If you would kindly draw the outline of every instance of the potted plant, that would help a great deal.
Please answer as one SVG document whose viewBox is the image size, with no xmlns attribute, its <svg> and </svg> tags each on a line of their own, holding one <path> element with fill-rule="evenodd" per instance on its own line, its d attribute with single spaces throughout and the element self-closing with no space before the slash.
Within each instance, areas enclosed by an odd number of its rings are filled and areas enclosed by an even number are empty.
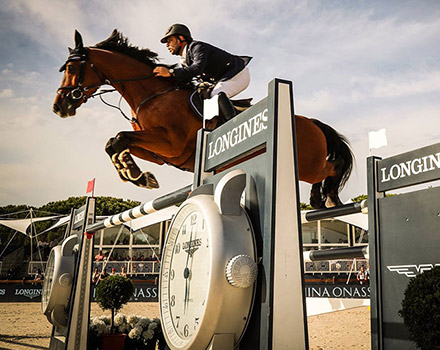
<svg viewBox="0 0 440 350">
<path fill-rule="evenodd" d="M 150 318 L 137 315 L 126 315 L 119 313 L 114 316 L 114 328 L 116 333 L 127 334 L 125 341 L 125 349 L 136 350 L 162 350 L 166 349 L 165 340 L 162 332 L 160 320 L 156 318 L 150 319 Z M 97 316 L 91 317 L 90 328 L 92 339 L 89 349 L 93 349 L 102 348 L 100 340 L 107 334 L 110 334 L 110 323 L 111 321 L 109 316 Z"/>
<path fill-rule="evenodd" d="M 98 285 L 96 291 L 96 301 L 103 310 L 111 310 L 110 325 L 110 335 L 106 334 L 103 334 L 101 345 L 102 350 L 119 349 L 123 349 L 126 334 L 114 334 L 114 324 L 115 312 L 119 311 L 123 305 L 128 302 L 134 291 L 134 286 L 130 279 L 121 275 L 111 275 L 102 280 Z"/>
<path fill-rule="evenodd" d="M 404 294 L 404 298 L 402 302 L 402 308 L 398 314 L 403 317 L 404 323 L 409 331 L 410 339 L 416 343 L 417 347 L 423 350 L 440 350 L 440 265 L 430 270 L 424 272 L 411 280 L 406 288 Z"/>
</svg>

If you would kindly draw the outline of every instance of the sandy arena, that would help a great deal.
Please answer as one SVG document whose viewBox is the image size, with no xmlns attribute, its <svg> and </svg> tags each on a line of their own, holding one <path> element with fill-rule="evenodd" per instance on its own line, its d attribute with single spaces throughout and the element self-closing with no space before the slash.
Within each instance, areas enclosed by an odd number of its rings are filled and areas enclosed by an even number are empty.
<svg viewBox="0 0 440 350">
<path fill-rule="evenodd" d="M 353 309 L 309 317 L 308 323 L 309 327 L 310 350 L 365 350 L 370 349 L 370 319 L 368 307 L 360 307 Z M 41 311 L 40 303 L 0 303 L 0 313 L 1 317 L 0 328 L 0 350 L 21 350 L 48 349 L 51 331 L 51 326 Z M 159 316 L 158 303 L 129 303 L 120 311 L 126 314 L 136 314 L 152 318 Z M 109 312 L 104 312 L 93 302 L 91 315 L 109 314 Z"/>
</svg>

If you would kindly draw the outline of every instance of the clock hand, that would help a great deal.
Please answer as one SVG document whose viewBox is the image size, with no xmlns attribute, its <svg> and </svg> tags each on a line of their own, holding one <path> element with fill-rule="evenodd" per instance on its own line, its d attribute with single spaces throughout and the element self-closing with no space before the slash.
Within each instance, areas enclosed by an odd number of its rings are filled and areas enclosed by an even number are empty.
<svg viewBox="0 0 440 350">
<path fill-rule="evenodd" d="M 186 312 L 187 305 L 188 299 L 188 283 L 189 271 L 188 266 L 189 258 L 191 250 L 192 239 L 193 231 L 193 227 L 191 227 L 190 238 L 188 247 L 186 263 L 184 271 L 185 285 L 184 305 L 184 315 Z"/>
<path fill-rule="evenodd" d="M 186 312 L 187 305 L 188 293 L 188 283 L 189 269 L 187 268 L 184 269 L 185 287 L 184 304 L 184 315 Z"/>
<path fill-rule="evenodd" d="M 192 273 L 193 258 L 193 254 L 191 254 L 191 260 L 190 265 L 188 269 L 188 275 L 187 280 L 188 284 L 187 289 L 187 303 L 189 302 L 189 298 L 190 290 L 191 285 L 190 285 L 189 281 L 192 277 L 191 271 Z"/>
</svg>

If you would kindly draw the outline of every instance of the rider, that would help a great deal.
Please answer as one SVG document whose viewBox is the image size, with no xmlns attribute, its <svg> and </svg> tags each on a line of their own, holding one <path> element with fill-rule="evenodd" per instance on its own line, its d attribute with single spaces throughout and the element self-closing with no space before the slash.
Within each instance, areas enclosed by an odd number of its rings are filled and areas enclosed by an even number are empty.
<svg viewBox="0 0 440 350">
<path fill-rule="evenodd" d="M 191 82 L 193 78 L 198 78 L 204 82 L 211 83 L 214 85 L 203 92 L 203 98 L 210 98 L 216 95 L 219 97 L 218 101 L 221 115 L 226 121 L 235 116 L 235 110 L 229 99 L 238 94 L 248 87 L 250 80 L 249 70 L 246 66 L 252 57 L 233 55 L 223 50 L 204 42 L 192 40 L 190 31 L 187 26 L 180 24 L 173 24 L 167 30 L 164 36 L 161 40 L 161 43 L 165 43 L 171 54 L 181 56 L 182 67 L 176 69 L 159 66 L 154 69 L 154 73 L 158 76 L 167 77 L 173 76 L 177 82 L 187 83 Z"/>
</svg>

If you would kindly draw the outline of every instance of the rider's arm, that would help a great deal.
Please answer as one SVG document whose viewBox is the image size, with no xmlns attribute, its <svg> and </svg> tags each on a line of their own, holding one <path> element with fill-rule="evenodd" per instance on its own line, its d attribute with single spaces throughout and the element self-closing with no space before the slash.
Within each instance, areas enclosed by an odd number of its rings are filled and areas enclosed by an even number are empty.
<svg viewBox="0 0 440 350">
<path fill-rule="evenodd" d="M 201 42 L 194 42 L 190 44 L 188 55 L 191 55 L 192 64 L 186 67 L 178 68 L 174 69 L 174 75 L 175 79 L 179 82 L 186 82 L 191 81 L 191 79 L 203 73 L 207 64 L 208 57 L 209 53 L 209 46 Z"/>
</svg>

